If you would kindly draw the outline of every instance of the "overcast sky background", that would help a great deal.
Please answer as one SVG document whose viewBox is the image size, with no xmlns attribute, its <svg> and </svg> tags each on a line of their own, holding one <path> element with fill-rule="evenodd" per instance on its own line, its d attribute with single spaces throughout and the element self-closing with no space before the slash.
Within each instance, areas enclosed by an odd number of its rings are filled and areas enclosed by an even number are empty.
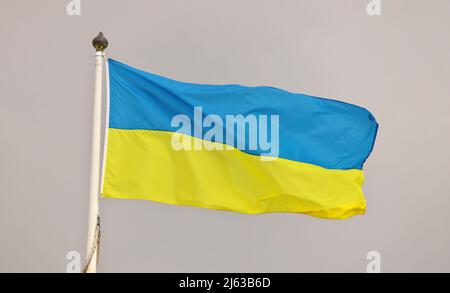
<svg viewBox="0 0 450 293">
<path fill-rule="evenodd" d="M 381 126 L 374 151 L 365 166 L 367 214 L 343 221 L 323 220 L 296 214 L 247 215 L 141 201 L 101 199 L 102 241 L 98 272 L 366 272 L 367 252 L 375 250 L 381 254 L 382 272 L 450 272 L 450 154 L 450 37 L 450 0 L 383 0 L 381 16 L 368 16 L 366 10 L 367 0 L 171 0 L 131 1 L 81 0 L 81 16 L 68 16 L 65 9 L 70 0 L 50 0 L 36 1 L 0 0 L 0 272 L 65 272 L 67 251 L 76 250 L 84 256 L 87 224 L 91 131 L 94 84 L 94 51 L 90 41 L 101 30 L 109 40 L 108 56 L 138 68 L 186 82 L 223 84 L 268 85 L 292 91 L 341 100 L 366 107 L 374 114 Z"/>
</svg>

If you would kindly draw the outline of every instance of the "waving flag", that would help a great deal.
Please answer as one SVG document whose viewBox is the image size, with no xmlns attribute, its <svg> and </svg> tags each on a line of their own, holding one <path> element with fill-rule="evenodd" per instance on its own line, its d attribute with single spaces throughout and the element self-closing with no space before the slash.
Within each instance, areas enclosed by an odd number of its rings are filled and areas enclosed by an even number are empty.
<svg viewBox="0 0 450 293">
<path fill-rule="evenodd" d="M 279 212 L 302 213 L 322 218 L 343 219 L 365 212 L 366 205 L 362 189 L 364 178 L 362 167 L 373 148 L 378 125 L 373 115 L 364 108 L 338 101 L 291 93 L 272 87 L 249 87 L 237 85 L 204 85 L 180 82 L 142 71 L 110 59 L 108 63 L 109 104 L 102 192 L 103 197 L 130 199 L 143 199 L 169 204 L 184 205 L 254 214 L 259 213 Z"/>
</svg>

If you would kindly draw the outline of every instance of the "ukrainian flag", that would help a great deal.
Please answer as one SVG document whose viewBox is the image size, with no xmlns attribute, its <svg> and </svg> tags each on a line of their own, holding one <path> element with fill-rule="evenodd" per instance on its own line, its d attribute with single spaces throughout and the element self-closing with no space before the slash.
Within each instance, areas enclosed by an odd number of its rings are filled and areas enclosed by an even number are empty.
<svg viewBox="0 0 450 293">
<path fill-rule="evenodd" d="M 373 148 L 378 125 L 372 114 L 364 108 L 338 101 L 291 93 L 272 87 L 249 87 L 237 85 L 205 85 L 180 82 L 142 71 L 113 60 L 108 59 L 108 127 L 106 136 L 102 191 L 102 197 L 129 199 L 143 199 L 169 204 L 184 205 L 252 214 L 278 212 L 301 213 L 321 218 L 344 219 L 365 212 L 366 205 L 362 189 L 364 178 L 362 167 Z M 244 129 L 229 122 L 230 118 L 240 118 L 244 123 Z M 257 125 L 258 135 L 254 136 L 249 130 L 252 123 Z"/>
</svg>

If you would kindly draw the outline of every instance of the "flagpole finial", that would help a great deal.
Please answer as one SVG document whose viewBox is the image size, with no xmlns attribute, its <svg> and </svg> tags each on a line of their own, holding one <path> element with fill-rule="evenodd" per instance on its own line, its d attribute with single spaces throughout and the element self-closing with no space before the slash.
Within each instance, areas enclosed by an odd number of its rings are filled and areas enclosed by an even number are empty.
<svg viewBox="0 0 450 293">
<path fill-rule="evenodd" d="M 96 51 L 104 51 L 108 46 L 108 41 L 104 36 L 102 32 L 101 32 L 93 39 L 92 43 Z"/>
</svg>

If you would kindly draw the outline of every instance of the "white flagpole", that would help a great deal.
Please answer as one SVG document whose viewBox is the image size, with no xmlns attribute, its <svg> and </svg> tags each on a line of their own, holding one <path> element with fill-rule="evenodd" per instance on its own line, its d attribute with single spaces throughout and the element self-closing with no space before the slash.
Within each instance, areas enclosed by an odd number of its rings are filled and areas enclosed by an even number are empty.
<svg viewBox="0 0 450 293">
<path fill-rule="evenodd" d="M 87 241 L 86 266 L 84 271 L 88 273 L 95 273 L 97 265 L 97 255 L 99 247 L 97 247 L 99 234 L 99 215 L 100 171 L 100 155 L 101 149 L 100 145 L 101 139 L 101 123 L 102 101 L 102 85 L 103 67 L 105 60 L 104 48 L 105 50 L 108 46 L 108 42 L 101 32 L 92 42 L 92 43 L 96 51 L 96 59 L 95 63 L 96 67 L 95 76 L 95 89 L 94 102 L 93 119 L 92 134 L 91 157 L 90 183 L 89 204 L 88 230 Z"/>
</svg>

